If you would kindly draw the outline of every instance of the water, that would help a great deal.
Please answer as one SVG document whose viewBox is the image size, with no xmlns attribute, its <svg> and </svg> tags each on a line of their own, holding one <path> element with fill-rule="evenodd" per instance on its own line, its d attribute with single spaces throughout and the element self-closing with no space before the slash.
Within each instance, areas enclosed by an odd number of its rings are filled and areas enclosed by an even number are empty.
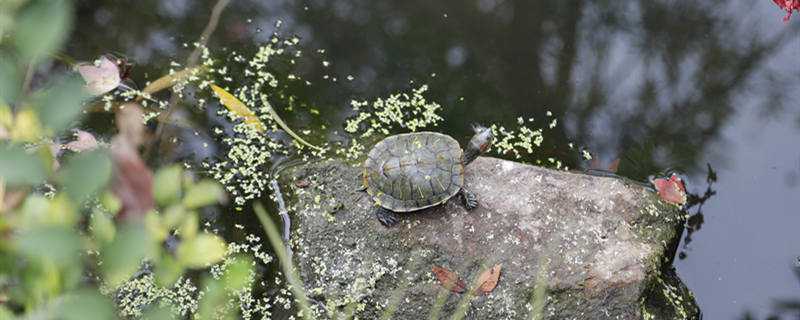
<svg viewBox="0 0 800 320">
<path fill-rule="evenodd" d="M 422 1 L 317 0 L 304 2 L 275 0 L 260 2 L 235 1 L 226 9 L 209 45 L 213 50 L 225 48 L 249 52 L 273 33 L 279 20 L 281 35 L 298 34 L 307 54 L 320 63 L 301 65 L 299 72 L 315 84 L 296 93 L 318 109 L 334 131 L 348 114 L 350 99 L 369 99 L 425 83 L 431 87 L 431 97 L 445 106 L 444 123 L 438 130 L 466 140 L 471 122 L 513 125 L 519 115 L 543 121 L 550 110 L 562 123 L 549 133 L 540 157 L 556 156 L 573 166 L 580 165 L 566 144 L 573 142 L 594 152 L 605 162 L 621 157 L 620 174 L 639 179 L 670 167 L 686 173 L 690 192 L 701 193 L 706 190 L 707 163 L 717 172 L 718 182 L 711 186 L 718 193 L 702 206 L 703 223 L 681 250 L 686 257 L 674 261 L 679 274 L 695 295 L 706 319 L 737 319 L 749 314 L 759 320 L 775 314 L 787 320 L 798 314 L 784 313 L 774 303 L 780 299 L 800 299 L 800 280 L 794 273 L 800 253 L 800 211 L 800 108 L 797 103 L 800 86 L 800 16 L 784 24 L 783 15 L 771 1 L 528 1 L 524 0 Z M 77 25 L 66 52 L 77 59 L 88 59 L 109 51 L 122 52 L 136 63 L 132 79 L 156 78 L 168 69 L 169 60 L 184 61 L 190 50 L 181 45 L 195 41 L 205 25 L 214 1 L 170 0 L 120 4 L 90 1 L 79 2 Z M 311 128 L 311 122 L 287 113 L 287 119 L 295 128 Z M 237 216 L 238 223 L 255 224 L 255 217 Z"/>
</svg>

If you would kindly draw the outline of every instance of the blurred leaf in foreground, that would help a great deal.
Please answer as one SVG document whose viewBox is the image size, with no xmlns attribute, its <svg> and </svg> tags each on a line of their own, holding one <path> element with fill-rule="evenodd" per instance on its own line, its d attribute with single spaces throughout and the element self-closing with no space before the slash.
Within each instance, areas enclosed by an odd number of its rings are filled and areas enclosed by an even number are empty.
<svg viewBox="0 0 800 320">
<path fill-rule="evenodd" d="M 4 55 L 0 55 L 0 105 L 5 104 L 11 104 L 15 103 L 18 94 L 22 85 L 18 68 L 13 64 L 11 58 Z"/>
<path fill-rule="evenodd" d="M 183 204 L 190 209 L 198 208 L 214 204 L 220 201 L 224 196 L 224 190 L 218 183 L 212 180 L 202 180 L 193 185 L 189 186 L 187 189 L 186 194 L 183 200 Z"/>
<path fill-rule="evenodd" d="M 136 223 L 133 223 L 122 226 L 111 244 L 103 248 L 101 256 L 102 265 L 101 266 L 106 282 L 112 287 L 116 287 L 124 281 L 129 279 L 139 268 L 144 259 L 152 256 L 155 249 L 156 249 L 145 228 L 142 224 Z"/>
<path fill-rule="evenodd" d="M 64 265 L 78 258 L 79 252 L 81 245 L 81 240 L 77 233 L 73 231 L 70 227 L 53 225 L 51 226 L 42 226 L 34 227 L 21 233 L 17 241 L 18 250 L 27 256 L 37 258 L 48 260 L 58 265 Z"/>
<path fill-rule="evenodd" d="M 35 155 L 27 153 L 21 146 L 0 143 L 0 176 L 8 185 L 28 185 L 37 184 L 43 182 L 46 177 L 46 172 L 43 161 Z"/>
<path fill-rule="evenodd" d="M 157 203 L 161 205 L 167 205 L 177 201 L 181 193 L 181 186 L 183 174 L 183 169 L 180 164 L 175 164 L 157 171 L 154 178 L 154 196 Z"/>
<path fill-rule="evenodd" d="M 69 32 L 72 18 L 71 1 L 63 0 L 39 0 L 34 2 L 22 11 L 17 21 L 15 40 L 18 49 L 21 55 L 27 59 L 32 61 L 42 58 L 46 55 L 53 52 L 61 46 Z"/>
<path fill-rule="evenodd" d="M 188 239 L 180 244 L 177 250 L 177 256 L 179 261 L 183 264 L 191 268 L 202 268 L 214 263 L 219 262 L 224 257 L 227 247 L 222 239 L 216 235 L 208 234 L 200 234 L 192 239 Z"/>
<path fill-rule="evenodd" d="M 70 320 L 104 320 L 116 318 L 114 306 L 109 298 L 95 291 L 87 289 L 83 289 L 65 296 L 63 301 L 58 310 L 59 319 Z"/>
<path fill-rule="evenodd" d="M 128 219 L 142 216 L 155 207 L 153 195 L 153 177 L 151 172 L 140 157 L 137 150 L 126 140 L 118 135 L 112 142 L 111 152 L 114 171 L 112 186 L 113 193 L 120 201 L 122 206 L 118 216 L 123 219 Z"/>
<path fill-rule="evenodd" d="M 88 96 L 83 87 L 82 80 L 74 76 L 65 76 L 52 82 L 53 84 L 42 92 L 43 96 L 36 103 L 37 109 L 37 113 L 43 126 L 51 130 L 56 134 L 67 128 L 80 114 L 83 107 L 83 102 Z"/>
<path fill-rule="evenodd" d="M 88 196 L 96 192 L 106 185 L 111 175 L 111 163 L 107 154 L 104 151 L 98 150 L 90 152 L 81 153 L 74 155 L 66 161 L 66 163 L 59 173 L 59 177 L 65 191 L 77 202 L 81 202 Z"/>
</svg>

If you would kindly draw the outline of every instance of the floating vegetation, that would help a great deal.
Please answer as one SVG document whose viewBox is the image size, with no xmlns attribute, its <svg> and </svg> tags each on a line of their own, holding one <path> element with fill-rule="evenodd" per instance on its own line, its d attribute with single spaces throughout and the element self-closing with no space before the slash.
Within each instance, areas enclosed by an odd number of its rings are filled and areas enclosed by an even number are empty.
<svg viewBox="0 0 800 320">
<path fill-rule="evenodd" d="M 537 149 L 542 147 L 545 137 L 545 129 L 536 127 L 534 118 L 529 118 L 517 117 L 516 128 L 508 129 L 505 126 L 493 124 L 490 127 L 495 138 L 495 141 L 491 148 L 490 152 L 501 157 L 510 157 L 516 160 L 559 169 L 568 170 L 569 168 L 559 159 L 552 157 L 540 158 L 541 154 L 537 154 Z M 548 111 L 546 113 L 548 120 L 547 129 L 553 130 L 558 124 L 558 119 L 554 117 L 552 112 Z M 568 146 L 570 150 L 574 150 L 574 146 L 571 142 Z M 583 157 L 590 156 L 588 152 L 584 151 Z"/>
</svg>

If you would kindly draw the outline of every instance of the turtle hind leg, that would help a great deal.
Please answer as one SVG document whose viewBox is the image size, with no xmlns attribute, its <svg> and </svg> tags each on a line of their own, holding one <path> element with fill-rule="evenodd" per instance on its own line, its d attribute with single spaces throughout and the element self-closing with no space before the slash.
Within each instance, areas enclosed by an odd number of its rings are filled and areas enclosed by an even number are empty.
<svg viewBox="0 0 800 320">
<path fill-rule="evenodd" d="M 461 191 L 461 195 L 464 201 L 464 204 L 467 210 L 471 210 L 476 208 L 478 207 L 478 203 L 477 198 L 475 194 L 467 190 L 462 188 Z"/>
<path fill-rule="evenodd" d="M 399 222 L 399 219 L 396 213 L 395 213 L 390 210 L 383 207 L 376 207 L 374 210 L 374 214 L 383 225 L 387 227 L 391 227 L 395 225 Z"/>
</svg>

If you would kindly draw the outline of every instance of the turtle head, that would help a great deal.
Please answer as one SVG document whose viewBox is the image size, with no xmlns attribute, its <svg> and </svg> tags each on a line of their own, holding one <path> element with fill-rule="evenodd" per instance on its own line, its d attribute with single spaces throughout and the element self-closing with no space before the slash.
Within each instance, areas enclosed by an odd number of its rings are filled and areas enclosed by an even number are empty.
<svg viewBox="0 0 800 320">
<path fill-rule="evenodd" d="M 492 143 L 493 139 L 493 135 L 491 129 L 474 123 L 473 128 L 475 135 L 471 139 L 465 151 L 464 160 L 464 165 L 468 164 L 474 160 L 480 155 L 486 152 L 490 147 Z"/>
</svg>

